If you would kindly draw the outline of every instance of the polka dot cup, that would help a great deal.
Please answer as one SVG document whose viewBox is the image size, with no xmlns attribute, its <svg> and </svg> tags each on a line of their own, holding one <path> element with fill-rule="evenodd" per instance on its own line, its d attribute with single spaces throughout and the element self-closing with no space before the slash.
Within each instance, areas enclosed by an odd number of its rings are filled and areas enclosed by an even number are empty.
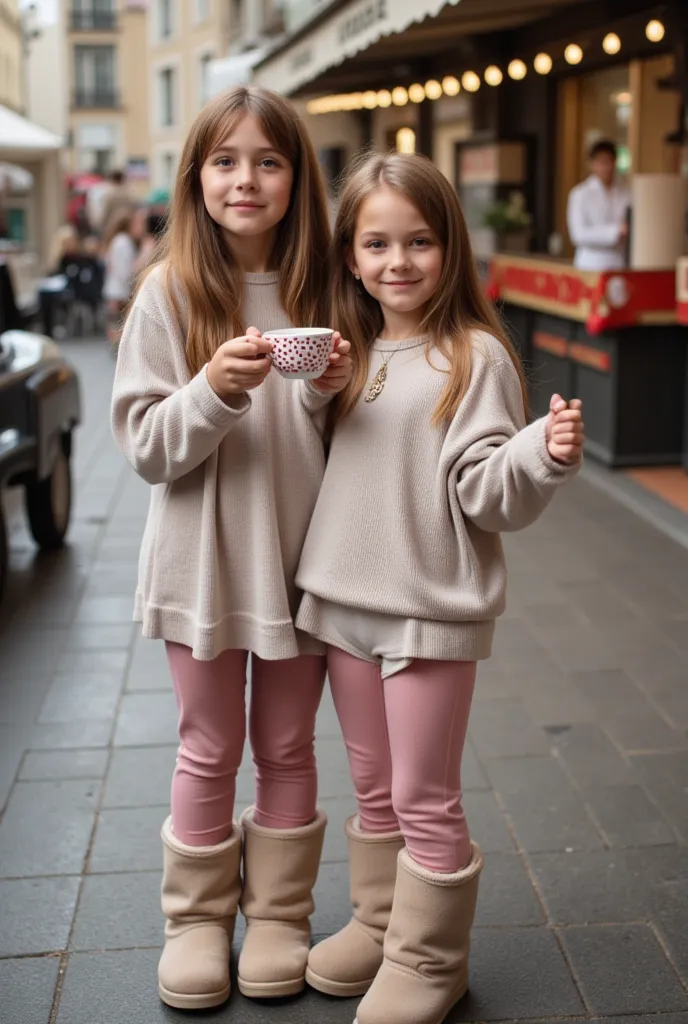
<svg viewBox="0 0 688 1024">
<path fill-rule="evenodd" d="M 274 345 L 271 357 L 276 370 L 284 377 L 294 379 L 314 379 L 320 377 L 328 368 L 330 355 L 333 349 L 333 331 L 329 329 L 315 328 L 296 328 L 263 332 L 263 337 Z"/>
</svg>

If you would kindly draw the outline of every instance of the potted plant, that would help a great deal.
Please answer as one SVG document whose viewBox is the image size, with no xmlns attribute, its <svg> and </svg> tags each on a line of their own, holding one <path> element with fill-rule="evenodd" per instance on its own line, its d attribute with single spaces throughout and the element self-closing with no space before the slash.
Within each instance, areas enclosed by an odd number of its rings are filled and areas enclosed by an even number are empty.
<svg viewBox="0 0 688 1024">
<path fill-rule="evenodd" d="M 531 235 L 532 218 L 526 209 L 525 197 L 520 191 L 513 191 L 506 200 L 496 200 L 486 208 L 483 214 L 483 224 L 493 232 L 495 251 L 518 252 L 528 252 Z"/>
</svg>

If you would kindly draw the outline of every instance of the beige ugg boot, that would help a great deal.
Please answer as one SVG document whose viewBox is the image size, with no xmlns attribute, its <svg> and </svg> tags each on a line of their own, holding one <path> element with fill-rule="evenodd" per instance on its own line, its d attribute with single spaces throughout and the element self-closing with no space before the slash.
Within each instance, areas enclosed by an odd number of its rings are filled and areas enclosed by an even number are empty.
<svg viewBox="0 0 688 1024">
<path fill-rule="evenodd" d="M 167 919 L 165 927 L 165 946 L 158 966 L 159 992 L 162 1001 L 173 1007 L 183 1009 L 203 1009 L 221 1005 L 230 995 L 229 957 L 241 887 L 241 831 L 236 825 L 227 841 L 215 846 L 194 847 L 183 844 L 174 836 L 169 817 L 162 826 L 164 869 L 162 888 L 162 909 Z"/>
<path fill-rule="evenodd" d="M 350 894 L 353 911 L 352 919 L 341 931 L 319 943 L 309 953 L 306 980 L 311 987 L 331 996 L 350 997 L 365 994 L 373 981 L 383 961 L 383 942 L 391 912 L 397 869 L 397 857 L 405 842 L 401 832 L 379 833 L 364 833 L 359 830 L 358 816 L 353 816 L 346 823 L 349 857 Z"/>
<path fill-rule="evenodd" d="M 243 995 L 254 998 L 276 998 L 296 994 L 305 987 L 305 972 L 310 942 L 309 917 L 315 907 L 311 893 L 317 879 L 327 816 L 319 810 L 313 823 L 303 827 L 281 830 L 257 826 L 253 820 L 254 808 L 250 808 L 240 817 L 244 833 L 244 885 L 241 900 L 241 910 L 247 920 L 247 930 L 238 964 L 238 986 Z"/>
<path fill-rule="evenodd" d="M 391 917 L 384 942 L 384 960 L 373 984 L 359 1005 L 355 1024 L 441 1024 L 452 1007 L 467 992 L 470 934 L 476 907 L 479 875 L 483 866 L 482 851 L 473 843 L 471 861 L 465 869 L 453 874 L 434 873 L 416 864 L 405 849 L 399 855 L 396 887 Z"/>
</svg>

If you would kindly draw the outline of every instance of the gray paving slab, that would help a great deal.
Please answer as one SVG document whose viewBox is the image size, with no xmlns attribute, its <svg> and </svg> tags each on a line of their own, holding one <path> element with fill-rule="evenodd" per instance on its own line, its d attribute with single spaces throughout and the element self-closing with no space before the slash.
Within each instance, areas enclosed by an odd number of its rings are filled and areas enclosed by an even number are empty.
<svg viewBox="0 0 688 1024">
<path fill-rule="evenodd" d="M 157 946 L 162 944 L 164 924 L 160 904 L 161 871 L 89 875 L 84 880 L 69 948 L 78 951 L 120 949 Z"/>
<path fill-rule="evenodd" d="M 60 967 L 60 961 L 58 957 L 33 958 L 0 960 L 0 1024 L 49 1024 L 54 995 Z"/>
<path fill-rule="evenodd" d="M 103 779 L 107 767 L 109 755 L 107 748 L 90 750 L 86 749 L 68 750 L 33 751 L 26 754 L 18 776 L 21 781 L 72 780 L 77 779 Z"/>
<path fill-rule="evenodd" d="M 178 746 L 118 748 L 113 751 L 102 803 L 103 808 L 151 806 L 164 806 L 169 804 L 171 780 L 174 769 Z"/>
<path fill-rule="evenodd" d="M 167 745 L 173 744 L 178 739 L 178 711 L 173 695 L 171 691 L 157 693 L 139 692 L 125 693 L 121 703 L 119 717 L 114 739 L 115 747 L 126 746 Z"/>
<path fill-rule="evenodd" d="M 66 948 L 79 890 L 80 879 L 77 875 L 71 877 L 0 880 L 0 958 L 46 953 Z"/>
<path fill-rule="evenodd" d="M 15 787 L 0 824 L 0 871 L 5 878 L 81 873 L 88 848 L 96 812 L 100 783 L 85 781 L 21 782 Z"/>
<path fill-rule="evenodd" d="M 586 1002 L 592 1013 L 605 1015 L 655 1011 L 659 1008 L 669 1011 L 688 1009 L 688 995 L 649 926 L 623 925 L 592 926 L 563 930 L 560 935 L 581 987 Z"/>
</svg>

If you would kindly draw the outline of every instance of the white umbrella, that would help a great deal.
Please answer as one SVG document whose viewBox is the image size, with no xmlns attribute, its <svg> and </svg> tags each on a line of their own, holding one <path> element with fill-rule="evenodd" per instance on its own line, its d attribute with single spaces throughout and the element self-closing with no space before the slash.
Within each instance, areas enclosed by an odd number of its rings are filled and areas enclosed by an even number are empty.
<svg viewBox="0 0 688 1024">
<path fill-rule="evenodd" d="M 12 193 L 20 193 L 30 191 L 34 183 L 34 177 L 32 173 L 21 167 L 7 163 L 0 163 L 0 190 Z"/>
</svg>

